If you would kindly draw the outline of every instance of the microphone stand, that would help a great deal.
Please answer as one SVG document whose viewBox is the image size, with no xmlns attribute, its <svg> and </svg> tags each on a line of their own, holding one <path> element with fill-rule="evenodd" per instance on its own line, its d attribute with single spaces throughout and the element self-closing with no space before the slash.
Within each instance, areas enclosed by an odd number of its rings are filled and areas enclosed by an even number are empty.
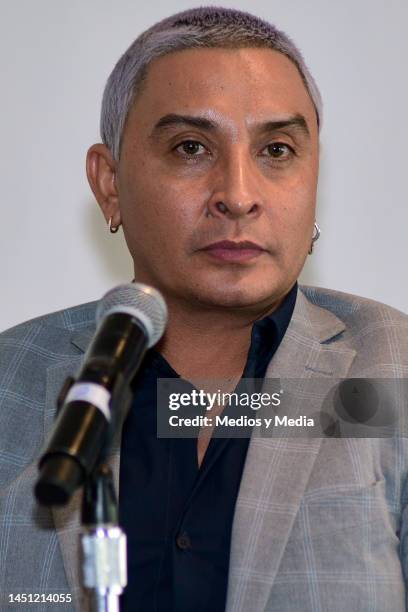
<svg viewBox="0 0 408 612">
<path fill-rule="evenodd" d="M 86 481 L 84 487 L 81 522 L 82 526 L 81 542 L 83 557 L 83 585 L 92 590 L 92 612 L 119 612 L 119 597 L 127 583 L 127 569 L 126 536 L 118 524 L 118 507 L 113 482 L 112 471 L 107 463 L 101 462 Z"/>
</svg>

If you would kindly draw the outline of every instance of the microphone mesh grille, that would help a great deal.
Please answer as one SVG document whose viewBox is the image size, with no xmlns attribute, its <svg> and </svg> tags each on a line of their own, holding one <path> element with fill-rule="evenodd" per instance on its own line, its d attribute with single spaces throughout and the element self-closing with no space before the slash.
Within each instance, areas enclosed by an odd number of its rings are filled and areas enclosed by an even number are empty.
<svg viewBox="0 0 408 612">
<path fill-rule="evenodd" d="M 116 312 L 125 312 L 131 314 L 141 321 L 148 334 L 148 344 L 149 348 L 155 344 L 159 340 L 163 333 L 167 322 L 167 308 L 164 300 L 159 291 L 147 285 L 140 283 L 129 283 L 116 286 L 106 293 L 98 303 L 96 314 L 96 320 L 98 324 L 109 314 Z"/>
</svg>

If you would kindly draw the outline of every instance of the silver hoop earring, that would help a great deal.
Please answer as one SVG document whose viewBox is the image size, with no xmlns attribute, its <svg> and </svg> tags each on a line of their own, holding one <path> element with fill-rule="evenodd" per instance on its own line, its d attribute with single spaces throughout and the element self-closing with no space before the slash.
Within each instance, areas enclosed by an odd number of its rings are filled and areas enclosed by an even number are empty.
<svg viewBox="0 0 408 612">
<path fill-rule="evenodd" d="M 119 227 L 120 223 L 118 226 L 112 226 L 112 217 L 110 217 L 108 223 L 110 233 L 114 234 L 115 232 L 116 234 L 119 229 Z"/>
<path fill-rule="evenodd" d="M 314 232 L 313 234 L 311 243 L 310 248 L 308 252 L 310 254 L 314 253 L 313 252 L 314 243 L 318 240 L 321 234 L 321 231 L 318 225 L 315 220 L 314 225 Z"/>
</svg>

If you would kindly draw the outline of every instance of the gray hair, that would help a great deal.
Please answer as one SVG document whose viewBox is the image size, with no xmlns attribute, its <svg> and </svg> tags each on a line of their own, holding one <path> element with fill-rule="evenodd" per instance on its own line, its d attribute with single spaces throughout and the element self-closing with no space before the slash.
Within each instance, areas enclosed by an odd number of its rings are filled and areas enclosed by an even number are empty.
<svg viewBox="0 0 408 612">
<path fill-rule="evenodd" d="M 173 52 L 193 48 L 238 48 L 249 47 L 270 48 L 283 54 L 291 60 L 297 67 L 315 108 L 319 128 L 322 121 L 322 102 L 319 90 L 303 59 L 299 50 L 285 33 L 279 30 L 275 26 L 248 13 L 232 9 L 217 7 L 200 7 L 180 12 L 162 20 L 140 34 L 118 61 L 108 79 L 103 95 L 100 126 L 102 141 L 110 150 L 115 160 L 119 159 L 122 135 L 128 113 L 146 78 L 149 65 L 154 59 Z"/>
</svg>

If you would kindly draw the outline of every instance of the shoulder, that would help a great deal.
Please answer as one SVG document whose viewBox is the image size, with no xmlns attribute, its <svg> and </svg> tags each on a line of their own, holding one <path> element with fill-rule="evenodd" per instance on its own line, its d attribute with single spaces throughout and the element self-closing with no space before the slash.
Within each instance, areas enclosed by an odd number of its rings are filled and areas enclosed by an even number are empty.
<svg viewBox="0 0 408 612">
<path fill-rule="evenodd" d="M 63 355 L 69 349 L 70 339 L 74 332 L 78 332 L 94 327 L 97 302 L 94 301 L 50 313 L 21 323 L 0 333 L 0 355 L 10 350 L 14 351 L 18 349 L 37 350 Z"/>
<path fill-rule="evenodd" d="M 368 314 L 383 316 L 386 315 L 387 319 L 390 315 L 397 319 L 408 322 L 408 315 L 397 309 L 381 302 L 369 298 L 340 291 L 327 288 L 307 285 L 299 285 L 299 289 L 304 293 L 308 300 L 319 306 L 330 310 L 339 317 L 353 315 L 364 312 Z"/>
<path fill-rule="evenodd" d="M 79 330 L 90 325 L 94 322 L 96 309 L 98 302 L 93 301 L 50 313 L 25 321 L 6 330 L 0 333 L 0 339 L 6 338 L 12 336 L 16 337 L 20 336 L 29 330 L 49 329 L 51 330 L 56 328 L 69 331 Z"/>
<path fill-rule="evenodd" d="M 302 285 L 298 285 L 300 289 L 310 303 L 329 312 L 344 323 L 344 329 L 339 338 L 332 339 L 338 341 L 344 346 L 350 346 L 357 351 L 356 364 L 368 366 L 369 362 L 381 367 L 385 375 L 387 371 L 398 374 L 398 363 L 402 368 L 399 376 L 408 374 L 408 315 L 397 309 L 381 302 L 353 294 L 321 287 Z"/>
<path fill-rule="evenodd" d="M 408 315 L 393 307 L 378 301 L 357 295 L 322 287 L 303 285 L 299 285 L 299 288 L 309 301 L 315 305 L 329 311 L 343 321 L 353 326 L 357 326 L 375 321 L 386 325 L 391 323 L 405 327 L 408 331 Z"/>
<path fill-rule="evenodd" d="M 92 333 L 94 328 L 95 313 L 97 302 L 90 302 L 45 315 L 22 323 L 0 333 L 0 389 L 4 395 L 5 389 L 15 388 L 20 394 L 25 388 L 28 394 L 30 386 L 43 380 L 45 371 L 50 367 L 69 361 L 83 353 L 72 341 L 76 332 L 83 332 L 89 329 Z"/>
<path fill-rule="evenodd" d="M 4 483 L 11 479 L 37 455 L 44 439 L 48 405 L 53 407 L 49 417 L 52 423 L 55 408 L 55 399 L 66 376 L 78 368 L 84 353 L 73 341 L 75 335 L 82 336 L 89 330 L 89 335 L 93 334 L 96 302 L 91 302 L 35 318 L 10 328 L 0 334 L 0 439 L 1 457 L 0 482 Z"/>
</svg>

